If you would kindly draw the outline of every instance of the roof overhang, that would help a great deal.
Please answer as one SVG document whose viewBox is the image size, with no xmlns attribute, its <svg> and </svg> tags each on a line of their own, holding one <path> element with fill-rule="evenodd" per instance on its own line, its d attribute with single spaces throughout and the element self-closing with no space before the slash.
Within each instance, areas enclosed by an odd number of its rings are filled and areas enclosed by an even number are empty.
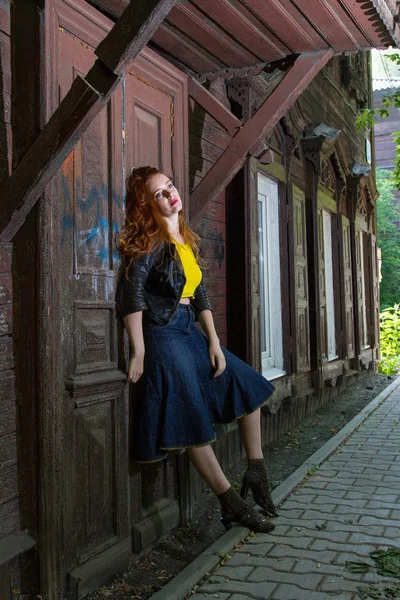
<svg viewBox="0 0 400 600">
<path fill-rule="evenodd" d="M 195 76 L 199 78 L 232 69 L 244 69 L 281 60 L 288 56 L 333 49 L 333 54 L 351 53 L 374 48 L 381 49 L 400 44 L 400 32 L 398 24 L 399 6 L 396 0 L 237 0 L 233 3 L 228 0 L 179 0 L 151 39 L 150 44 Z M 113 18 L 119 17 L 129 0 L 90 0 Z"/>
<path fill-rule="evenodd" d="M 85 77 L 77 76 L 69 91 L 0 191 L 5 199 L 0 206 L 0 241 L 8 242 L 13 239 L 48 182 L 94 118 L 105 105 L 122 78 L 127 67 L 148 43 L 158 46 L 159 50 L 199 79 L 204 72 L 248 68 L 252 65 L 278 66 L 285 75 L 249 120 L 234 134 L 226 149 L 193 192 L 190 203 L 193 208 L 192 220 L 199 220 L 209 204 L 242 166 L 249 155 L 253 156 L 263 152 L 262 138 L 268 137 L 274 127 L 330 58 L 335 54 L 355 52 L 373 47 L 381 48 L 398 41 L 397 0 L 235 0 L 235 5 L 229 0 L 148 0 L 140 3 L 140 11 L 135 0 L 91 0 L 118 19 L 95 50 L 97 60 Z M 228 128 L 236 125 L 219 104 L 215 110 Z M 198 97 L 209 106 L 215 99 L 199 92 Z"/>
</svg>

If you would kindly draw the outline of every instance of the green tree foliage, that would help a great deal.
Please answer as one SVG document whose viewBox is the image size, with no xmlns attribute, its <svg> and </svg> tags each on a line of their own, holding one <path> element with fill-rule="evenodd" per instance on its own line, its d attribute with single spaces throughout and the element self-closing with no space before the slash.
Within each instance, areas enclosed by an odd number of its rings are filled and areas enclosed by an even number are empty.
<svg viewBox="0 0 400 600">
<path fill-rule="evenodd" d="M 380 285 L 381 310 L 400 302 L 400 211 L 395 202 L 393 191 L 393 182 L 391 172 L 383 169 L 377 169 L 376 174 L 377 187 L 380 194 L 377 203 L 378 244 L 381 249 L 382 260 L 381 269 L 382 279 Z"/>
<path fill-rule="evenodd" d="M 393 374 L 399 372 L 400 366 L 400 218 L 400 212 L 393 194 L 393 188 L 400 189 L 400 130 L 392 133 L 396 146 L 396 154 L 393 172 L 377 168 L 376 175 L 377 186 L 380 193 L 377 206 L 378 242 L 382 253 L 380 293 L 381 303 L 380 326 L 380 338 L 381 360 L 379 368 L 381 373 Z M 400 89 L 393 93 L 388 93 L 383 96 L 381 108 L 364 110 L 356 120 L 356 126 L 358 130 L 364 128 L 369 129 L 373 127 L 378 117 L 389 117 L 389 109 L 392 107 L 400 109 Z M 391 72 L 396 74 L 395 69 L 399 70 L 400 64 L 400 53 L 392 53 L 384 55 L 392 64 Z"/>
<path fill-rule="evenodd" d="M 386 374 L 394 374 L 398 372 L 400 367 L 400 306 L 396 304 L 392 307 L 390 307 L 382 311 L 380 317 L 380 339 L 381 361 L 379 367 L 379 372 Z"/>
<path fill-rule="evenodd" d="M 359 131 L 363 128 L 370 129 L 376 124 L 377 116 L 383 117 L 381 118 L 389 117 L 389 109 L 392 107 L 400 109 L 400 90 L 397 90 L 392 93 L 385 94 L 382 99 L 382 107 L 374 109 L 366 109 L 362 111 L 355 121 L 356 127 Z M 394 162 L 393 183 L 396 188 L 400 190 L 400 131 L 392 132 L 396 145 L 396 156 Z M 385 54 L 385 57 L 397 66 L 397 68 L 400 67 L 400 53 L 393 53 L 391 54 Z"/>
</svg>

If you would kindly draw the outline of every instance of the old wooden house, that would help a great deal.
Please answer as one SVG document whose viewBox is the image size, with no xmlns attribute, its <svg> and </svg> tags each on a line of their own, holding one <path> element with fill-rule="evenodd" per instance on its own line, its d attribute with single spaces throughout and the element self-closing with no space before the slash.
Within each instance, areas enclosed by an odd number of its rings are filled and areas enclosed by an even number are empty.
<svg viewBox="0 0 400 600">
<path fill-rule="evenodd" d="M 125 384 L 125 344 L 115 312 L 114 294 L 118 260 L 115 238 L 124 218 L 124 181 L 132 166 L 151 164 L 172 175 L 185 201 L 186 216 L 201 235 L 210 267 L 205 274 L 221 342 L 272 380 L 277 388 L 263 414 L 264 443 L 274 439 L 376 365 L 378 354 L 378 299 L 373 141 L 367 131 L 356 132 L 353 122 L 359 110 L 372 102 L 368 49 L 399 43 L 397 0 L 131 0 L 0 0 L 0 243 L 0 458 L 0 600 L 31 594 L 47 600 L 79 599 L 128 564 L 128 558 L 171 528 L 189 520 L 202 485 L 182 452 L 157 465 L 139 467 L 130 461 L 130 417 L 134 394 Z M 242 457 L 235 425 L 221 434 L 215 447 L 225 468 Z"/>
</svg>

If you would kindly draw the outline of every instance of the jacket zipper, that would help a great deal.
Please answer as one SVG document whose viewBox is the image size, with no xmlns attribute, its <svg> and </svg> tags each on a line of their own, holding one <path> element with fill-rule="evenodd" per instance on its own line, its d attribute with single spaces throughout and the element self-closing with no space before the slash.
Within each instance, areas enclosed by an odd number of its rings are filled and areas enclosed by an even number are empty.
<svg viewBox="0 0 400 600">
<path fill-rule="evenodd" d="M 182 292 L 186 283 L 186 278 L 181 260 L 176 248 L 175 244 L 171 244 L 174 246 L 174 259 L 180 272 L 181 272 L 184 278 L 184 282 L 180 294 L 182 294 Z M 170 322 L 175 315 L 178 309 L 179 305 L 179 299 L 175 308 L 167 322 L 167 324 Z M 177 258 L 178 260 L 175 259 Z"/>
</svg>

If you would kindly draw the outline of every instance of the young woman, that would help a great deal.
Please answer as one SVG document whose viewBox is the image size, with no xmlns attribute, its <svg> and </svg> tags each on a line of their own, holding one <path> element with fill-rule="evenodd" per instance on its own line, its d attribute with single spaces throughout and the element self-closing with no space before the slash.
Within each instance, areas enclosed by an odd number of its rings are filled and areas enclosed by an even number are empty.
<svg viewBox="0 0 400 600">
<path fill-rule="evenodd" d="M 116 303 L 128 333 L 132 351 L 128 371 L 128 380 L 136 384 L 136 395 L 133 438 L 135 462 L 149 463 L 164 459 L 170 449 L 185 449 L 192 463 L 220 500 L 222 521 L 227 528 L 235 521 L 254 530 L 267 532 L 275 527 L 267 517 L 277 515 L 272 499 L 261 445 L 260 408 L 275 388 L 251 367 L 221 347 L 214 326 L 210 302 L 202 278 L 197 245 L 199 238 L 185 223 L 180 195 L 168 176 L 151 167 L 142 167 L 133 170 L 127 181 L 126 223 L 120 237 L 120 248 L 124 261 L 124 268 L 117 287 Z M 241 496 L 234 490 L 221 469 L 211 446 L 215 440 L 214 423 L 228 423 L 238 418 L 240 434 L 248 459 L 248 468 L 244 477 Z M 249 488 L 264 514 L 260 513 L 247 503 L 246 498 Z M 194 324 L 198 319 L 204 334 Z"/>
</svg>

